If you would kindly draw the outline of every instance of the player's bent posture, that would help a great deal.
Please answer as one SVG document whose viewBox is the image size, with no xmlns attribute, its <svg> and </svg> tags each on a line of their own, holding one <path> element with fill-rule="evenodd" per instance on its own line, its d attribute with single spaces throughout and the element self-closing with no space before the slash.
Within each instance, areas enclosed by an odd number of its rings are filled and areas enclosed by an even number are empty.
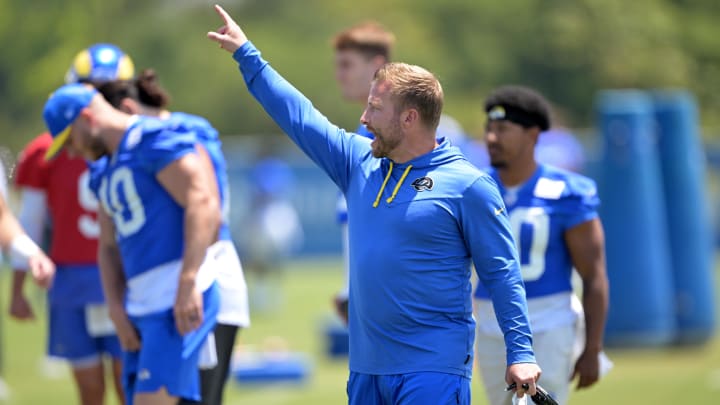
<svg viewBox="0 0 720 405">
<path fill-rule="evenodd" d="M 540 372 L 534 358 L 518 261 L 503 204 L 492 179 L 472 166 L 447 140 L 437 144 L 435 134 L 443 104 L 443 92 L 435 76 L 420 67 L 397 63 L 387 64 L 376 73 L 361 120 L 376 137 L 372 141 L 334 126 L 268 64 L 234 21 L 221 7 L 215 6 L 225 25 L 208 36 L 234 55 L 250 92 L 299 147 L 333 179 L 347 197 L 350 247 L 349 322 L 350 341 L 348 394 L 350 404 L 415 404 L 470 403 L 470 382 L 473 360 L 474 323 L 471 304 L 470 263 L 474 261 L 479 277 L 492 293 L 507 347 L 507 369 L 499 374 L 519 387 L 526 383 L 532 395 Z"/>
<path fill-rule="evenodd" d="M 550 108 L 548 102 L 537 92 L 525 87 L 508 86 L 499 88 L 488 97 L 485 103 L 487 118 L 485 139 L 493 168 L 489 173 L 498 184 L 505 203 L 520 256 L 521 270 L 526 289 L 531 328 L 533 332 L 535 354 L 543 369 L 542 385 L 561 404 L 567 403 L 571 379 L 578 377 L 578 388 L 589 387 L 599 379 L 599 362 L 608 301 L 608 286 L 605 265 L 603 229 L 596 210 L 599 203 L 595 183 L 586 177 L 536 162 L 534 153 L 538 138 L 550 125 Z M 502 390 L 506 382 L 497 375 L 504 368 L 503 339 L 496 322 L 489 291 L 481 283 L 475 292 L 478 324 L 477 357 L 489 402 L 494 405 L 511 404 L 510 395 Z M 583 287 L 582 306 L 578 303 L 570 285 L 573 266 L 581 277 Z M 585 328 L 583 333 L 583 311 Z"/>
<path fill-rule="evenodd" d="M 220 304 L 214 336 L 216 349 L 217 363 L 214 367 L 201 369 L 202 405 L 222 405 L 225 384 L 228 379 L 230 364 L 237 333 L 239 327 L 248 327 L 250 323 L 247 288 L 242 267 L 232 240 L 228 223 L 229 211 L 229 190 L 226 164 L 217 130 L 204 118 L 190 114 L 168 111 L 169 95 L 159 84 L 153 70 L 147 69 L 141 72 L 135 80 L 118 80 L 98 85 L 98 90 L 114 107 L 131 114 L 135 114 L 158 117 L 168 122 L 175 128 L 181 128 L 195 132 L 198 141 L 207 152 L 213 164 L 222 206 L 223 218 L 219 232 L 219 241 L 212 246 L 222 254 L 222 260 L 219 264 L 217 278 L 220 294 Z M 183 398 L 180 404 L 190 404 L 195 402 Z"/>
<path fill-rule="evenodd" d="M 219 254 L 211 245 L 216 242 L 221 215 L 217 185 L 210 160 L 193 133 L 158 119 L 131 115 L 115 109 L 93 88 L 78 83 L 58 88 L 46 102 L 43 115 L 53 139 L 48 158 L 64 148 L 91 161 L 91 189 L 97 194 L 102 205 L 99 215 L 101 233 L 98 254 L 104 292 L 123 351 L 123 385 L 129 403 L 138 405 L 157 404 L 175 404 L 179 398 L 200 399 L 198 365 L 207 361 L 201 353 L 213 354 L 212 340 L 207 338 L 215 325 L 219 302 L 215 273 Z"/>
<path fill-rule="evenodd" d="M 112 358 L 112 369 L 117 397 L 122 401 L 123 396 L 120 383 L 121 349 L 110 320 L 103 295 L 97 263 L 97 244 L 99 233 L 97 214 L 98 202 L 88 186 L 89 173 L 86 162 L 81 157 L 72 157 L 63 151 L 50 161 L 43 159 L 52 142 L 52 136 L 46 132 L 33 139 L 21 153 L 16 171 L 15 184 L 21 191 L 21 207 L 19 218 L 29 237 L 44 247 L 43 239 L 49 226 L 49 256 L 57 265 L 57 271 L 48 294 L 48 331 L 47 354 L 66 360 L 72 368 L 81 404 L 92 405 L 104 402 L 106 382 L 103 355 Z M 100 83 L 107 80 L 130 79 L 134 74 L 133 64 L 128 55 L 113 44 L 95 44 L 77 54 L 66 75 L 67 83 L 85 82 Z M 34 319 L 34 314 L 23 292 L 27 267 L 21 263 L 13 263 L 13 281 L 10 308 L 12 318 L 22 320 Z"/>
</svg>

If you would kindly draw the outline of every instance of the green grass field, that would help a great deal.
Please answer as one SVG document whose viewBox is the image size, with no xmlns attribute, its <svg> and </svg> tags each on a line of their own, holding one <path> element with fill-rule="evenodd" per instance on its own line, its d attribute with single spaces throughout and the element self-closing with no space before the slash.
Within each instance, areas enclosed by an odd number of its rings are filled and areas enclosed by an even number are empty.
<svg viewBox="0 0 720 405">
<path fill-rule="evenodd" d="M 275 347 L 282 341 L 288 350 L 304 352 L 312 359 L 312 371 L 306 382 L 302 384 L 255 387 L 240 386 L 233 380 L 229 381 L 225 404 L 301 405 L 312 404 L 346 404 L 345 387 L 347 367 L 346 361 L 329 359 L 325 354 L 322 326 L 332 317 L 331 298 L 341 284 L 342 276 L 339 263 L 334 261 L 300 263 L 287 269 L 274 285 L 274 291 L 281 292 L 282 299 L 274 301 L 274 310 L 253 314 L 252 327 L 239 335 L 238 348 L 248 350 Z M 590 390 L 572 394 L 571 403 L 588 405 L 661 404 L 688 404 L 715 403 L 720 391 L 720 337 L 703 347 L 663 349 L 608 350 L 615 367 L 601 383 Z M 10 397 L 3 404 L 76 404 L 74 388 L 68 373 L 62 365 L 44 366 L 44 313 L 41 293 L 31 287 L 27 293 L 37 298 L 35 307 L 38 321 L 31 323 L 17 323 L 4 316 L 2 320 L 2 353 L 3 375 L 10 388 Z M 480 383 L 476 378 L 473 382 L 473 404 L 486 404 Z M 4 293 L 0 296 L 4 314 L 7 306 L 9 279 L 6 272 L 0 279 Z"/>
</svg>

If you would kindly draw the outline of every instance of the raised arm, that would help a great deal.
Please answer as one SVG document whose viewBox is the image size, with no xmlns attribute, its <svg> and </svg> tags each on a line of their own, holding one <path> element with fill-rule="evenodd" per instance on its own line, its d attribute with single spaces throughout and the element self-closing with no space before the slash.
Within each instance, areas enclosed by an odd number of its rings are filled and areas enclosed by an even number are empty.
<svg viewBox="0 0 720 405">
<path fill-rule="evenodd" d="M 271 117 L 280 127 L 313 161 L 321 167 L 343 191 L 346 187 L 346 183 L 349 171 L 355 166 L 354 162 L 371 152 L 368 140 L 359 136 L 347 136 L 346 131 L 333 124 L 313 106 L 312 102 L 274 70 L 262 57 L 237 24 L 220 6 L 215 7 L 224 23 L 216 32 L 208 32 L 208 38 L 220 44 L 220 47 L 232 53 L 239 65 L 248 89 Z"/>
</svg>

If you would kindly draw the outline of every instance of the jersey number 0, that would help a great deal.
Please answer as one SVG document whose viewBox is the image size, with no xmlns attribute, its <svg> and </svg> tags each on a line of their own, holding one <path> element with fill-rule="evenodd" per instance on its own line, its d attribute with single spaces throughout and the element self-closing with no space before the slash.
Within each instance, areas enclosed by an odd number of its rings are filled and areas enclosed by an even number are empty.
<svg viewBox="0 0 720 405">
<path fill-rule="evenodd" d="M 112 172 L 108 180 L 107 178 L 102 180 L 100 191 L 101 200 L 105 210 L 112 216 L 117 231 L 120 236 L 125 237 L 132 235 L 140 229 L 146 221 L 146 217 L 144 207 L 137 191 L 131 170 L 126 167 L 120 167 Z M 122 201 L 120 191 L 122 191 Z"/>
<path fill-rule="evenodd" d="M 543 274 L 545 270 L 545 257 L 549 240 L 550 222 L 550 218 L 546 211 L 541 207 L 518 207 L 509 213 L 509 221 L 520 257 L 522 277 L 524 281 L 534 281 L 539 279 Z M 530 241 L 529 246 L 522 246 L 525 241 Z"/>
</svg>

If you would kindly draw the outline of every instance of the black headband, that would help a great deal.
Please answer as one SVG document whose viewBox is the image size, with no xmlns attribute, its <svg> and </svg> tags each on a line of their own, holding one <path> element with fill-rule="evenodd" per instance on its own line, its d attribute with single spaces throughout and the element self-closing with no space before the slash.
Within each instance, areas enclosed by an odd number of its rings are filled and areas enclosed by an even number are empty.
<svg viewBox="0 0 720 405">
<path fill-rule="evenodd" d="M 495 105 L 487 109 L 487 115 L 488 121 L 508 120 L 524 127 L 525 128 L 529 128 L 535 126 L 539 127 L 541 131 L 546 131 L 549 127 L 549 123 L 547 119 L 539 114 L 528 112 L 522 109 L 511 106 L 503 105 Z"/>
</svg>

